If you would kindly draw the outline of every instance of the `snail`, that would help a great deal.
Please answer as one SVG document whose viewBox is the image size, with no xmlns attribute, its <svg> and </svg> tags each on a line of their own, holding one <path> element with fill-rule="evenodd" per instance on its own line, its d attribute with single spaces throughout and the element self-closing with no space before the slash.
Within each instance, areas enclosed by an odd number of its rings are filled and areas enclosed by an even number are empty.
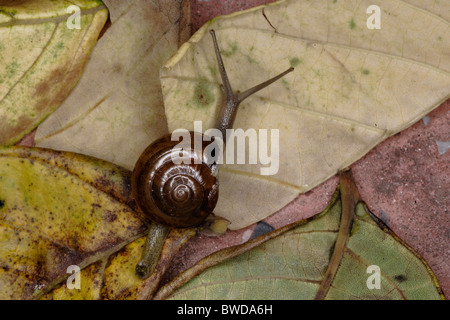
<svg viewBox="0 0 450 320">
<path fill-rule="evenodd" d="M 212 213 L 217 203 L 219 191 L 218 174 L 218 164 L 209 159 L 205 149 L 215 140 L 203 139 L 202 133 L 190 132 L 191 137 L 190 141 L 200 138 L 203 147 L 195 149 L 193 145 L 183 148 L 176 147 L 181 142 L 172 140 L 171 134 L 162 137 L 148 146 L 137 161 L 132 174 L 132 195 L 140 212 L 152 221 L 142 257 L 136 268 L 137 275 L 141 278 L 147 278 L 155 268 L 166 237 L 172 228 L 186 228 L 198 226 Z M 227 138 L 227 130 L 232 128 L 239 105 L 248 97 L 266 87 L 294 70 L 292 67 L 275 77 L 241 93 L 234 93 L 230 83 L 224 66 L 214 30 L 210 30 L 222 81 L 221 89 L 225 99 L 219 111 L 215 126 L 222 134 L 225 146 Z M 182 163 L 176 163 L 172 160 L 179 157 L 196 160 Z M 215 152 L 222 152 L 216 148 Z"/>
</svg>

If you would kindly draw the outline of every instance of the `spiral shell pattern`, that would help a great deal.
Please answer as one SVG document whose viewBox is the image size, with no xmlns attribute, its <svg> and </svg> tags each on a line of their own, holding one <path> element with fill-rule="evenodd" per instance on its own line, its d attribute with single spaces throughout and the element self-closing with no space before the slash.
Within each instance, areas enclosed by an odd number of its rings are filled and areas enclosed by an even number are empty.
<svg viewBox="0 0 450 320">
<path fill-rule="evenodd" d="M 194 160 L 203 159 L 203 151 L 211 142 L 202 140 L 202 150 L 195 151 L 193 147 L 182 150 L 182 156 L 186 163 L 173 163 L 174 151 L 180 156 L 180 150 L 175 148 L 180 142 L 171 140 L 171 135 L 167 135 L 152 143 L 143 153 L 137 163 L 132 176 L 132 184 L 133 196 L 141 212 L 151 220 L 172 227 L 179 228 L 190 227 L 200 224 L 215 208 L 218 198 L 218 182 L 210 165 L 203 162 L 197 165 Z M 192 143 L 198 133 L 191 132 Z"/>
</svg>

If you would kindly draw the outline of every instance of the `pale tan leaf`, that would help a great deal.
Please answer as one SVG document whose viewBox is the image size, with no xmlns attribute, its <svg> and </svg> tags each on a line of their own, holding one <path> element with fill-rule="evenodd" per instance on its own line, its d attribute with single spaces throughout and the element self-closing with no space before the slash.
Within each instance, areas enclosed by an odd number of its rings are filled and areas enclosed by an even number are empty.
<svg viewBox="0 0 450 320">
<path fill-rule="evenodd" d="M 36 135 L 37 146 L 82 153 L 107 160 L 131 169 L 138 157 L 148 144 L 167 131 L 159 79 L 159 67 L 178 49 L 181 5 L 179 1 L 154 1 L 138 0 L 133 2 L 111 1 L 106 2 L 113 10 L 113 24 L 102 37 L 93 51 L 91 59 L 79 84 L 57 112 L 48 118 L 39 128 Z"/>
<path fill-rule="evenodd" d="M 232 229 L 238 229 L 260 220 L 281 208 L 301 193 L 311 189 L 357 160 L 386 138 L 408 127 L 449 97 L 450 91 L 450 1 L 427 2 L 415 1 L 323 1 L 285 1 L 265 7 L 214 19 L 198 31 L 163 68 L 161 78 L 169 132 L 181 127 L 192 130 L 194 121 L 203 121 L 203 131 L 214 125 L 217 110 L 222 99 L 219 87 L 221 81 L 211 39 L 208 30 L 215 29 L 226 67 L 233 89 L 242 91 L 293 66 L 296 71 L 247 100 L 239 108 L 234 128 L 280 129 L 280 161 L 278 174 L 269 177 L 260 175 L 261 165 L 227 165 L 221 168 L 220 178 L 221 184 L 219 201 L 215 213 L 230 220 Z M 370 30 L 367 26 L 367 8 L 375 4 L 381 8 L 381 29 Z"/>
<path fill-rule="evenodd" d="M 92 47 L 95 43 L 106 21 L 108 14 L 101 1 L 87 0 L 71 1 L 0 1 L 0 70 L 0 145 L 10 145 L 17 142 L 32 130 L 62 103 L 76 84 L 82 72 Z M 72 28 L 71 15 L 66 11 L 70 5 L 77 5 L 80 9 L 80 23 L 79 28 Z"/>
</svg>

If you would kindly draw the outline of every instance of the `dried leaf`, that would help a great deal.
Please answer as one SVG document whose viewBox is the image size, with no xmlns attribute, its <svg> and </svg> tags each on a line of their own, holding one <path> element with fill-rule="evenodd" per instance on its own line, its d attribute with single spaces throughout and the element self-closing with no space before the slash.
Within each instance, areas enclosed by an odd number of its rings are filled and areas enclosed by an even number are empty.
<svg viewBox="0 0 450 320">
<path fill-rule="evenodd" d="M 131 173 L 113 165 L 100 160 L 78 155 L 38 149 L 14 148 L 0 150 L 0 288 L 0 299 L 25 299 L 38 298 L 53 288 L 68 276 L 67 268 L 72 265 L 76 265 L 83 269 L 93 263 L 107 258 L 113 253 L 145 234 L 147 227 L 129 206 L 129 181 Z M 95 296 L 94 290 L 88 294 Z"/>
<path fill-rule="evenodd" d="M 138 299 L 151 299 L 154 293 L 159 287 L 159 282 L 181 247 L 192 237 L 196 234 L 196 230 L 192 229 L 174 229 L 169 235 L 164 245 L 158 265 L 155 272 L 147 280 L 142 280 L 135 275 L 136 265 L 141 257 L 146 239 L 142 237 L 131 243 L 121 250 L 111 256 L 106 263 L 101 261 L 86 268 L 81 271 L 81 290 L 75 290 L 68 288 L 65 283 L 58 287 L 45 297 L 46 299 L 63 300 L 92 300 L 105 299 L 109 300 Z"/>
<path fill-rule="evenodd" d="M 151 299 L 158 288 L 161 279 L 181 247 L 192 237 L 197 233 L 194 229 L 174 229 L 169 235 L 164 245 L 158 264 L 154 273 L 147 279 L 143 281 L 136 277 L 135 272 L 136 265 L 141 257 L 142 250 L 144 245 L 145 239 L 140 239 L 139 242 L 136 241 L 129 245 L 115 257 L 112 259 L 110 264 L 105 272 L 105 279 L 103 293 L 103 298 L 108 299 L 135 299 L 142 300 Z"/>
<path fill-rule="evenodd" d="M 132 299 L 151 298 L 165 272 L 180 248 L 196 233 L 196 229 L 175 229 L 168 235 L 155 273 L 149 279 L 142 281 L 135 275 L 135 267 L 141 256 L 148 227 L 133 210 L 135 205 L 131 197 L 130 186 L 131 172 L 108 162 L 82 155 L 43 149 L 16 148 L 0 149 L 0 299 L 52 299 L 56 300 Z M 68 266 L 77 266 L 80 270 L 80 288 L 70 288 L 65 281 L 68 276 Z"/>
<path fill-rule="evenodd" d="M 50 300 L 99 300 L 101 297 L 101 291 L 103 284 L 104 271 L 107 260 L 106 258 L 87 267 L 80 271 L 80 289 L 75 288 L 69 289 L 67 283 L 63 283 L 41 299 Z"/>
<path fill-rule="evenodd" d="M 92 47 L 95 43 L 100 32 L 106 21 L 108 14 L 101 1 L 91 0 L 80 0 L 72 2 L 62 1 L 6 1 L 0 2 L 0 62 L 2 66 L 0 70 L 0 145 L 11 145 L 17 142 L 32 130 L 62 103 L 76 84 L 82 72 Z M 80 9 L 80 23 L 79 28 L 68 28 L 70 16 L 66 9 L 71 5 L 77 5 Z"/>
<path fill-rule="evenodd" d="M 159 79 L 159 68 L 178 48 L 180 32 L 186 27 L 180 25 L 182 10 L 182 1 L 155 1 L 139 0 L 132 3 L 125 1 L 112 0 L 105 2 L 112 13 L 112 25 L 99 41 L 94 50 L 80 82 L 73 92 L 57 111 L 48 118 L 38 129 L 35 140 L 38 146 L 81 153 L 107 160 L 129 169 L 133 168 L 137 159 L 144 149 L 154 140 L 167 132 Z"/>
<path fill-rule="evenodd" d="M 21 148 L 0 150 L 0 298 L 7 299 L 136 299 L 163 298 L 173 293 L 176 288 L 206 269 L 212 267 L 174 294 L 171 298 L 205 298 L 209 299 L 248 298 L 318 298 L 339 299 L 358 298 L 427 299 L 440 297 L 440 289 L 434 276 L 426 263 L 374 217 L 370 217 L 361 205 L 354 214 L 359 195 L 352 181 L 344 177 L 341 181 L 341 205 L 334 200 L 325 212 L 317 216 L 272 232 L 241 245 L 220 251 L 206 258 L 158 291 L 160 281 L 179 249 L 197 232 L 193 229 L 176 229 L 171 232 L 165 244 L 155 274 L 142 282 L 135 274 L 135 266 L 141 255 L 146 227 L 134 212 L 129 187 L 130 172 L 107 162 L 85 156 L 49 150 Z M 381 270 L 381 291 L 367 291 L 366 270 L 368 265 L 377 265 Z M 64 281 L 68 277 L 67 267 L 77 265 L 81 270 L 81 290 L 70 290 Z"/>
<path fill-rule="evenodd" d="M 450 24 L 450 2 L 396 1 L 384 1 L 381 5 L 381 29 L 370 30 L 366 25 L 369 16 L 366 12 L 374 1 L 287 1 L 214 19 L 198 31 L 162 69 L 161 79 L 169 131 L 182 127 L 192 130 L 194 121 L 203 121 L 203 131 L 212 127 L 221 101 L 220 79 L 211 39 L 207 31 L 215 28 L 229 78 L 234 89 L 242 91 L 284 70 L 291 65 L 296 71 L 244 102 L 239 109 L 234 128 L 279 129 L 279 172 L 273 176 L 260 176 L 260 168 L 265 165 L 226 165 L 220 172 L 221 187 L 219 201 L 215 213 L 231 221 L 230 229 L 239 229 L 262 219 L 283 207 L 300 193 L 308 191 L 339 171 L 353 163 L 386 138 L 408 127 L 449 97 L 450 87 Z"/>
<path fill-rule="evenodd" d="M 444 299 L 443 294 L 432 271 L 423 259 L 398 238 L 384 225 L 368 212 L 362 204 L 356 205 L 359 198 L 356 188 L 347 174 L 341 180 L 341 199 L 332 204 L 325 212 L 314 217 L 252 240 L 245 244 L 220 251 L 202 260 L 159 291 L 155 298 L 190 299 L 254 299 L 258 300 L 273 299 L 422 299 Z M 379 270 L 379 288 L 374 274 L 374 270 Z M 193 279 L 176 291 L 177 288 L 191 278 Z"/>
</svg>

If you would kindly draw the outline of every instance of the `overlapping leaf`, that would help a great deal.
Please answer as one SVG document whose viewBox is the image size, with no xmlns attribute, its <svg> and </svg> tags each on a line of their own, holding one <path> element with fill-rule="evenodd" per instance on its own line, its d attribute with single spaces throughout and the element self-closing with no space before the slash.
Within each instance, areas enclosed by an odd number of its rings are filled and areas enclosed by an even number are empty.
<svg viewBox="0 0 450 320">
<path fill-rule="evenodd" d="M 280 130 L 280 161 L 278 174 L 268 177 L 259 176 L 261 165 L 226 165 L 221 172 L 221 194 L 216 213 L 232 221 L 231 228 L 237 229 L 258 221 L 281 208 L 302 192 L 309 190 L 359 158 L 384 139 L 410 125 L 447 98 L 450 90 L 449 61 L 445 53 L 449 51 L 449 3 L 423 3 L 416 1 L 386 1 L 381 4 L 381 29 L 369 30 L 366 25 L 368 7 L 374 4 L 371 0 L 356 3 L 323 1 L 288 1 L 217 19 L 203 27 L 166 65 L 162 75 L 165 111 L 170 131 L 180 127 L 193 129 L 193 120 L 202 120 L 204 130 L 212 126 L 221 100 L 220 81 L 208 29 L 216 28 L 224 59 L 234 88 L 242 90 L 291 66 L 296 67 L 296 72 L 242 104 L 234 127 L 243 128 L 263 128 Z M 92 155 L 132 168 L 141 151 L 153 140 L 166 131 L 159 85 L 149 74 L 155 74 L 158 66 L 170 53 L 157 51 L 168 41 L 173 45 L 177 19 L 169 18 L 167 29 L 152 32 L 138 1 L 130 5 L 126 2 L 117 17 L 117 31 L 102 39 L 98 50 L 92 63 L 78 92 L 70 97 L 64 107 L 39 129 L 37 137 L 40 146 L 79 152 Z M 103 58 L 132 47 L 127 54 L 119 55 L 107 64 Z M 153 33 L 161 35 L 155 41 L 142 41 L 134 36 L 155 38 Z M 132 34 L 120 27 L 121 23 L 130 26 Z M 155 60 L 159 62 L 152 65 L 146 58 Z M 129 65 L 123 66 L 125 56 Z"/>
<path fill-rule="evenodd" d="M 58 1 L 0 1 L 0 70 L 0 145 L 12 145 L 33 129 L 62 103 L 75 85 L 81 74 L 92 47 L 95 43 L 108 15 L 107 11 L 101 2 L 96 0 Z M 73 19 L 69 21 L 71 15 L 66 10 L 72 5 L 80 7 L 79 26 L 72 28 Z"/>
<path fill-rule="evenodd" d="M 449 97 L 450 91 L 450 3 L 446 1 L 425 2 L 421 1 L 287 1 L 215 19 L 199 30 L 165 66 L 161 75 L 166 114 L 170 131 L 182 127 L 193 129 L 193 121 L 203 121 L 203 130 L 211 128 L 222 99 L 219 87 L 221 81 L 208 29 L 215 29 L 233 89 L 242 91 L 284 70 L 291 65 L 296 71 L 244 102 L 238 112 L 234 128 L 278 129 L 280 137 L 279 171 L 276 175 L 267 177 L 260 176 L 260 168 L 266 165 L 225 165 L 220 174 L 221 187 L 219 202 L 215 212 L 233 222 L 231 228 L 237 229 L 260 220 L 284 206 L 302 192 L 308 191 L 361 157 L 381 141 L 409 126 Z M 374 4 L 380 8 L 381 29 L 369 29 L 367 9 Z"/>
<path fill-rule="evenodd" d="M 85 156 L 42 149 L 14 148 L 0 150 L 0 297 L 4 299 L 119 299 L 175 298 L 232 299 L 240 298 L 257 299 L 306 299 L 317 297 L 321 292 L 327 299 L 440 299 L 439 285 L 426 263 L 388 230 L 370 217 L 361 205 L 354 220 L 353 208 L 358 198 L 347 196 L 345 184 L 341 182 L 343 210 L 338 201 L 332 202 L 331 209 L 316 217 L 278 230 L 239 246 L 226 249 L 201 260 L 192 268 L 161 289 L 160 281 L 175 255 L 188 239 L 197 233 L 192 229 L 173 230 L 165 243 L 156 272 L 148 279 L 142 282 L 135 274 L 135 266 L 141 255 L 145 240 L 146 226 L 132 209 L 129 186 L 130 172 L 107 162 Z M 367 287 L 367 268 L 370 264 L 381 268 L 381 290 L 373 291 Z M 81 289 L 70 289 L 66 283 L 68 267 L 74 265 L 81 269 Z M 189 279 L 194 279 L 180 290 L 173 292 L 178 285 Z M 198 271 L 213 267 L 197 277 Z"/>
<path fill-rule="evenodd" d="M 37 146 L 82 153 L 104 159 L 131 169 L 142 152 L 153 140 L 167 133 L 167 126 L 165 118 L 159 79 L 159 67 L 178 49 L 179 41 L 186 38 L 182 14 L 182 1 L 153 1 L 139 0 L 134 2 L 114 0 L 104 1 L 111 12 L 112 25 L 98 42 L 78 86 L 58 110 L 39 127 L 36 136 Z"/>
<path fill-rule="evenodd" d="M 5 299 L 27 299 L 39 297 L 67 277 L 67 268 L 72 265 L 77 265 L 82 269 L 95 262 L 105 259 L 128 243 L 145 234 L 146 226 L 130 207 L 129 188 L 130 172 L 105 162 L 83 156 L 36 149 L 13 148 L 0 150 L 0 298 Z"/>
<path fill-rule="evenodd" d="M 82 155 L 43 149 L 16 148 L 0 149 L 0 299 L 34 299 L 39 298 L 60 300 L 65 299 L 141 299 L 150 297 L 159 286 L 159 282 L 179 249 L 197 232 L 193 229 L 172 230 L 161 254 L 157 272 L 144 282 L 135 275 L 135 267 L 141 256 L 148 225 L 133 211 L 134 202 L 131 198 L 130 182 L 131 172 L 108 162 Z M 80 268 L 80 288 L 69 287 L 65 281 L 71 274 L 71 265 Z"/>
<path fill-rule="evenodd" d="M 280 236 L 278 231 L 262 237 L 269 241 L 255 247 L 261 240 L 254 240 L 255 244 L 244 244 L 235 248 L 226 249 L 202 260 L 199 264 L 184 273 L 176 280 L 165 287 L 158 293 L 157 298 L 188 299 L 254 299 L 258 300 L 279 299 L 339 299 L 343 300 L 356 299 L 391 299 L 395 300 L 408 299 L 415 300 L 442 299 L 443 295 L 434 275 L 424 260 L 410 249 L 381 223 L 367 213 L 363 205 L 346 209 L 345 198 L 341 201 L 336 201 L 327 212 L 307 221 L 295 224 L 295 228 Z M 208 269 L 191 280 L 177 291 L 173 292 L 174 288 L 201 271 L 204 265 L 215 264 L 229 256 L 235 257 Z M 241 252 L 240 247 L 255 248 L 236 256 L 233 251 Z"/>
<path fill-rule="evenodd" d="M 104 299 L 110 300 L 125 299 L 151 299 L 160 286 L 160 281 L 166 271 L 170 266 L 173 259 L 179 250 L 186 242 L 189 239 L 196 234 L 196 230 L 192 229 L 174 229 L 169 235 L 163 247 L 156 272 L 151 275 L 148 279 L 142 280 L 136 276 L 135 271 L 136 264 L 140 260 L 145 241 L 145 237 L 136 240 L 109 258 L 88 267 L 81 272 L 81 290 L 76 290 L 70 289 L 64 282 L 45 297 L 49 299 L 62 300 L 72 300 L 77 299 L 81 300 Z"/>
<path fill-rule="evenodd" d="M 230 218 L 237 229 L 275 211 L 294 197 L 358 158 L 381 140 L 409 125 L 449 95 L 448 12 L 445 4 L 410 1 L 395 6 L 389 1 L 379 5 L 384 9 L 382 29 L 378 31 L 365 30 L 363 15 L 349 12 L 363 12 L 368 2 L 354 4 L 331 2 L 286 2 L 240 15 L 217 19 L 198 33 L 169 63 L 163 77 L 169 128 L 190 127 L 193 120 L 204 119 L 204 129 L 211 123 L 220 100 L 218 86 L 220 82 L 209 37 L 203 37 L 207 28 L 216 29 L 234 89 L 243 89 L 291 65 L 297 68 L 296 73 L 244 104 L 236 125 L 245 128 L 280 128 L 282 136 L 280 174 L 268 179 L 258 176 L 259 167 L 225 167 L 221 175 L 221 202 L 217 212 Z M 134 276 L 134 267 L 142 249 L 145 226 L 129 207 L 128 172 L 104 162 L 93 163 L 92 159 L 49 152 L 23 149 L 3 150 L 0 156 L 0 294 L 3 298 L 37 298 L 65 279 L 68 265 L 76 264 L 83 268 L 83 291 L 68 290 L 63 284 L 46 297 L 53 299 L 151 297 L 158 283 L 143 283 Z M 131 168 L 140 152 L 150 141 L 166 131 L 162 111 L 146 110 L 152 115 L 141 117 L 139 113 L 160 94 L 156 83 L 149 94 L 134 84 L 143 83 L 150 70 L 139 70 L 150 57 L 151 46 L 146 46 L 133 60 L 131 50 L 114 61 L 118 63 L 94 69 L 82 90 L 92 89 L 87 100 L 79 103 L 91 107 L 64 119 L 56 115 L 63 127 L 56 126 L 42 141 L 57 138 L 66 142 L 51 147 L 67 149 L 64 144 L 79 144 L 74 150 L 97 155 Z M 340 212 L 335 206 L 329 214 L 206 272 L 175 294 L 173 298 L 314 298 L 323 285 L 331 251 L 338 235 Z M 434 278 L 425 263 L 388 232 L 381 229 L 360 207 L 350 236 L 332 283 L 327 288 L 326 298 L 409 298 L 417 299 L 440 298 Z M 111 1 L 119 6 L 112 22 L 123 27 L 149 19 L 131 3 Z M 367 289 L 367 265 L 378 265 L 382 272 L 381 291 Z M 178 30 L 175 12 L 165 12 L 171 25 L 155 43 L 170 42 L 173 46 Z M 110 53 L 120 54 L 129 45 L 117 40 L 115 31 L 96 59 Z M 126 106 L 134 100 L 139 107 L 132 107 L 132 115 L 122 117 L 124 110 L 115 105 L 116 115 L 108 108 L 116 99 Z M 0 22 L 5 26 L 13 19 L 29 19 L 9 9 L 0 14 Z M 38 22 L 56 23 L 54 16 L 34 16 Z M 418 26 L 426 20 L 433 26 L 429 34 Z M 286 49 L 261 52 L 267 43 Z M 108 80 L 105 90 L 98 90 L 106 73 Z M 110 259 L 110 255 L 135 239 L 131 244 Z M 61 102 L 64 96 L 58 92 L 54 101 Z M 137 132 L 143 132 L 142 138 L 130 139 Z M 122 27 L 120 39 L 130 34 Z M 111 138 L 112 133 L 124 134 L 121 138 Z M 111 123 L 121 123 L 108 132 Z M 169 56 L 162 52 L 160 63 Z M 107 140 L 109 146 L 96 149 Z M 84 136 L 75 142 L 80 130 Z M 144 23 L 142 35 L 149 31 Z M 402 25 L 404 30 L 395 29 L 396 24 Z M 155 125 L 148 128 L 149 118 Z M 94 73 L 98 82 L 91 82 Z M 71 103 L 80 99 L 81 92 Z M 87 140 L 93 143 L 86 149 Z M 35 15 L 32 5 L 28 10 Z"/>
</svg>

